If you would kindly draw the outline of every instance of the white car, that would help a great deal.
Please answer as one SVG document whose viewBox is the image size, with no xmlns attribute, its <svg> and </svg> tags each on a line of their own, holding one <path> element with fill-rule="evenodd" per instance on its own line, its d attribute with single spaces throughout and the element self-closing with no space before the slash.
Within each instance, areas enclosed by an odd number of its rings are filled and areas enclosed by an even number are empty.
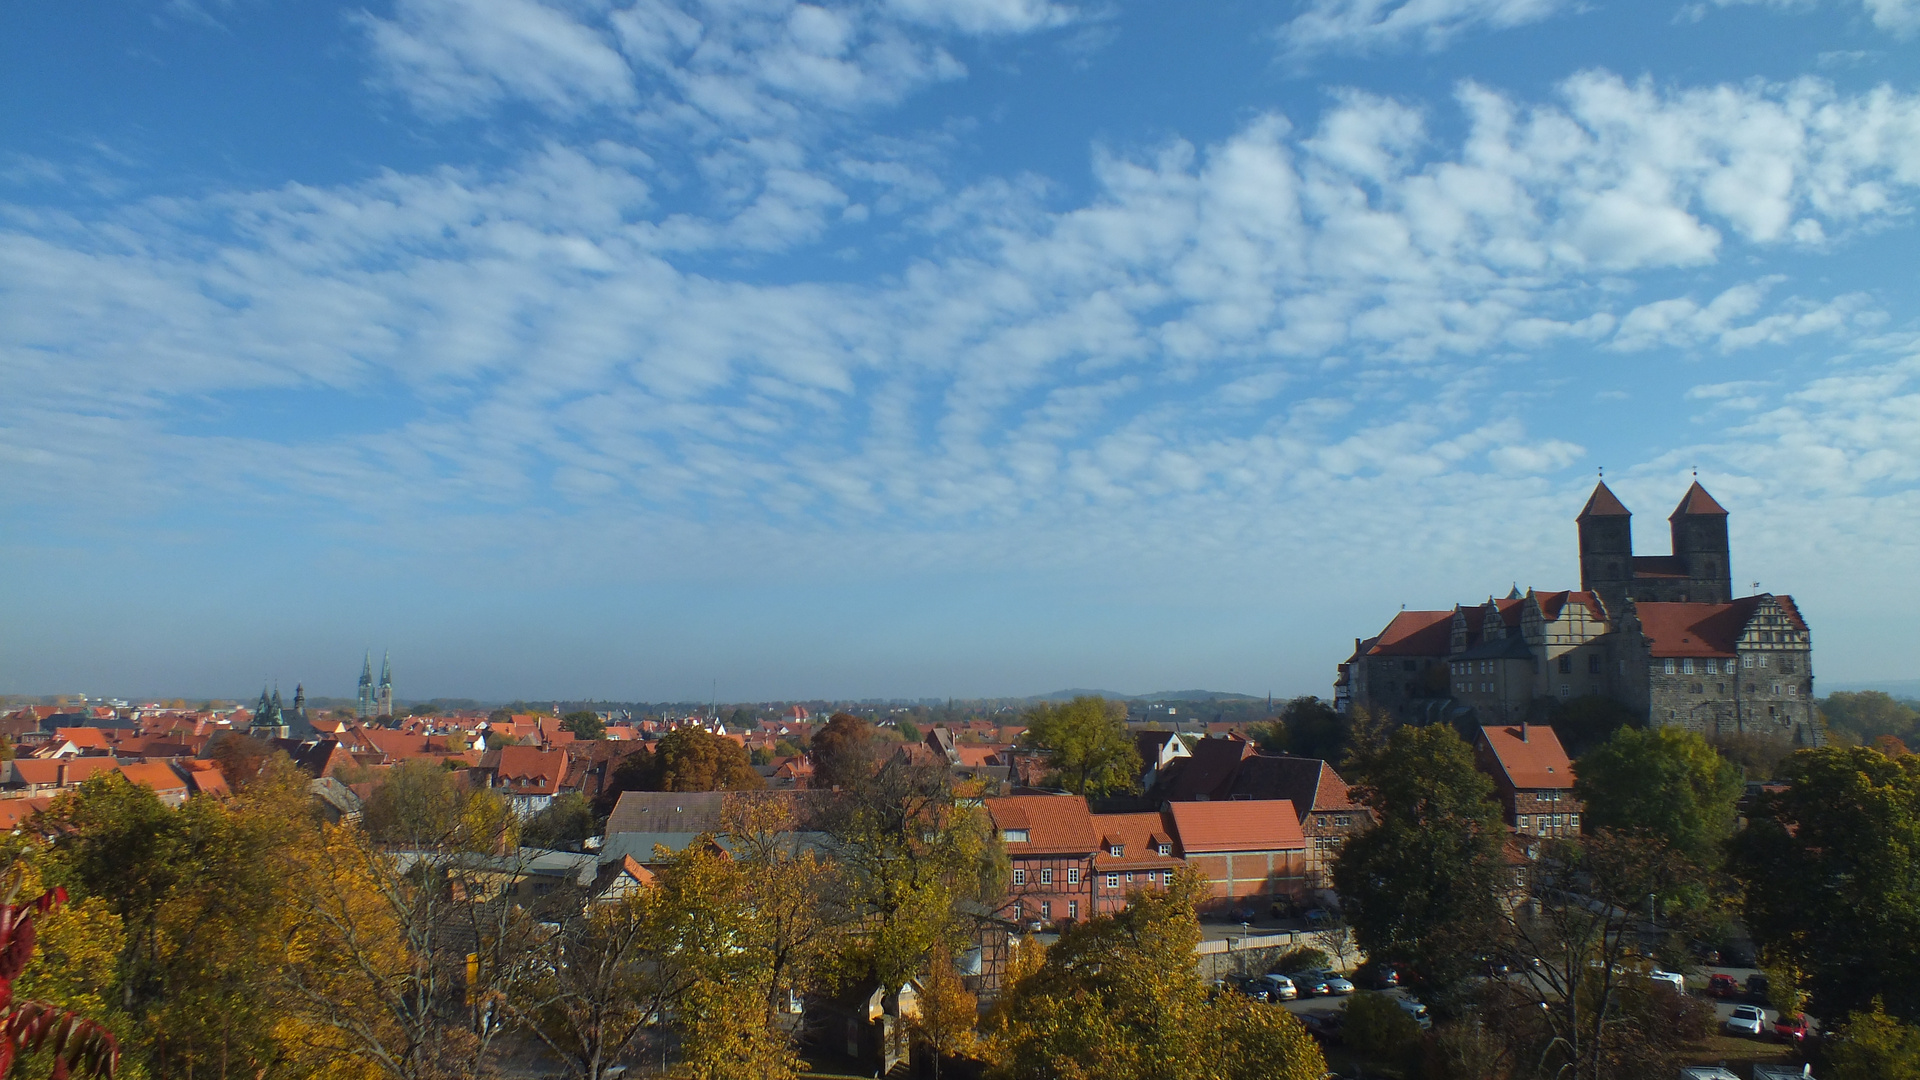
<svg viewBox="0 0 1920 1080">
<path fill-rule="evenodd" d="M 1732 1014 L 1724 1023 L 1724 1028 L 1729 1035 L 1743 1035 L 1757 1038 L 1761 1036 L 1765 1028 L 1765 1013 L 1761 1008 L 1750 1005 L 1740 1005 L 1735 1007 Z"/>
<path fill-rule="evenodd" d="M 1648 978 L 1657 983 L 1663 983 L 1672 987 L 1674 991 L 1683 994 L 1687 991 L 1684 976 L 1675 972 L 1655 969 L 1648 972 Z"/>
<path fill-rule="evenodd" d="M 1427 1030 L 1431 1028 L 1433 1023 L 1426 1005 L 1412 998 L 1394 998 L 1395 1004 L 1403 1010 L 1416 1021 L 1421 1030 Z"/>
</svg>

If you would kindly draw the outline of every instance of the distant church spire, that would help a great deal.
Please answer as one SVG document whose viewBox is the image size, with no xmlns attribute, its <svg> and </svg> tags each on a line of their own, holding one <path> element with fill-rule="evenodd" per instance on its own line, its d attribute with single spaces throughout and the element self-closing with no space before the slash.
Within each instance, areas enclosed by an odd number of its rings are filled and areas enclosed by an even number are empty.
<svg viewBox="0 0 1920 1080">
<path fill-rule="evenodd" d="M 383 665 L 375 702 L 376 715 L 391 716 L 394 712 L 394 700 L 390 651 L 383 653 Z"/>
<path fill-rule="evenodd" d="M 364 720 L 374 715 L 374 688 L 370 651 L 366 655 L 358 685 L 357 716 Z"/>
</svg>

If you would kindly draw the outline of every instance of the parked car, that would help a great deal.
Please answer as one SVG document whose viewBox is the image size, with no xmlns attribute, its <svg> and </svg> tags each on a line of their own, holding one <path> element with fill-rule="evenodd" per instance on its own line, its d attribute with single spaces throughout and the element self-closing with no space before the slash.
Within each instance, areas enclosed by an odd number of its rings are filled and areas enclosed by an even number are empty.
<svg viewBox="0 0 1920 1080">
<path fill-rule="evenodd" d="M 1654 969 L 1648 972 L 1648 978 L 1656 983 L 1668 985 L 1677 993 L 1685 994 L 1686 988 L 1684 976 L 1679 973 L 1658 969 Z"/>
<path fill-rule="evenodd" d="M 1763 1003 L 1768 999 L 1770 991 L 1770 979 L 1763 973 L 1755 973 L 1747 977 L 1745 987 L 1748 997 L 1755 1002 Z"/>
<path fill-rule="evenodd" d="M 1796 1045 L 1803 1045 L 1809 1037 L 1810 1031 L 1807 1019 L 1804 1015 L 1787 1016 L 1783 1014 L 1777 1017 L 1773 1026 L 1773 1032 L 1776 1039 Z"/>
<path fill-rule="evenodd" d="M 1263 1000 L 1274 1002 L 1293 1000 L 1300 996 L 1301 992 L 1294 981 L 1284 974 L 1273 973 L 1260 977 L 1257 981 L 1264 989 L 1267 995 Z"/>
<path fill-rule="evenodd" d="M 1259 979 L 1250 978 L 1237 980 L 1233 984 L 1236 991 L 1253 1000 L 1261 1002 L 1266 1002 L 1270 1000 L 1270 994 L 1268 986 Z"/>
<path fill-rule="evenodd" d="M 1747 1005 L 1739 1005 L 1734 1008 L 1733 1013 L 1724 1023 L 1724 1029 L 1728 1034 L 1748 1036 L 1756 1038 L 1760 1037 L 1765 1029 L 1765 1012 L 1757 1006 Z"/>
<path fill-rule="evenodd" d="M 1431 1029 L 1433 1022 L 1426 1005 L 1413 998 L 1395 998 L 1395 1003 L 1413 1018 L 1422 1030 Z"/>
<path fill-rule="evenodd" d="M 1714 973 L 1709 975 L 1706 991 L 1708 995 L 1715 998 L 1726 999 L 1740 996 L 1742 992 L 1741 984 L 1731 976 L 1723 973 Z"/>
<path fill-rule="evenodd" d="M 1353 983 L 1346 979 L 1325 971 L 1304 971 L 1293 974 L 1292 978 L 1302 996 L 1322 996 L 1350 994 L 1355 991 Z"/>
<path fill-rule="evenodd" d="M 1298 1018 L 1311 1035 L 1325 1043 L 1337 1043 L 1342 1041 L 1342 1032 L 1344 1015 L 1340 1013 L 1302 1013 Z"/>
<path fill-rule="evenodd" d="M 1396 964 L 1377 964 L 1372 961 L 1367 961 L 1361 965 L 1356 974 L 1356 981 L 1371 989 L 1382 990 L 1398 987 L 1402 982 L 1401 972 Z"/>
</svg>

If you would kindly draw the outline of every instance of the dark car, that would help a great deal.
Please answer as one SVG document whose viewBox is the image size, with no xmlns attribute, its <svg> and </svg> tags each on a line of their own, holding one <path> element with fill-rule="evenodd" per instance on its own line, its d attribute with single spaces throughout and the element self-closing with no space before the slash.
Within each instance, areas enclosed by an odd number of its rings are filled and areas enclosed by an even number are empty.
<svg viewBox="0 0 1920 1080">
<path fill-rule="evenodd" d="M 1395 988 L 1404 982 L 1398 965 L 1367 961 L 1361 965 L 1356 974 L 1356 982 L 1370 989 L 1383 990 Z"/>
<path fill-rule="evenodd" d="M 1258 979 L 1251 978 L 1238 980 L 1234 984 L 1235 990 L 1250 999 L 1261 1002 L 1267 1002 L 1269 998 L 1269 990 L 1268 985 Z"/>
<path fill-rule="evenodd" d="M 1341 1012 L 1327 1014 L 1303 1014 L 1299 1016 L 1300 1021 L 1312 1036 L 1326 1043 L 1338 1043 L 1342 1041 L 1342 1031 L 1344 1016 Z"/>
<path fill-rule="evenodd" d="M 1764 1003 L 1770 995 L 1770 981 L 1767 975 L 1763 973 L 1755 973 L 1746 978 L 1745 989 L 1748 997 L 1753 1000 Z"/>
</svg>

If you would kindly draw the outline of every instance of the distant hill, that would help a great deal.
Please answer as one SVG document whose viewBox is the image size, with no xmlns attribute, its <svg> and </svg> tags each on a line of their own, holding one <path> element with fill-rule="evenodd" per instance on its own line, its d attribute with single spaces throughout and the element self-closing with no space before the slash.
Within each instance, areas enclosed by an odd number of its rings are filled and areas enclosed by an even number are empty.
<svg viewBox="0 0 1920 1080">
<path fill-rule="evenodd" d="M 1262 700 L 1253 695 L 1203 690 L 1164 691 L 1138 695 L 1128 695 L 1113 691 L 1077 688 L 1057 691 L 1041 695 L 1037 695 L 1027 700 L 1044 701 L 1063 701 L 1084 696 L 1095 696 L 1115 700 L 1151 702 L 1207 702 L 1237 700 Z"/>
</svg>

